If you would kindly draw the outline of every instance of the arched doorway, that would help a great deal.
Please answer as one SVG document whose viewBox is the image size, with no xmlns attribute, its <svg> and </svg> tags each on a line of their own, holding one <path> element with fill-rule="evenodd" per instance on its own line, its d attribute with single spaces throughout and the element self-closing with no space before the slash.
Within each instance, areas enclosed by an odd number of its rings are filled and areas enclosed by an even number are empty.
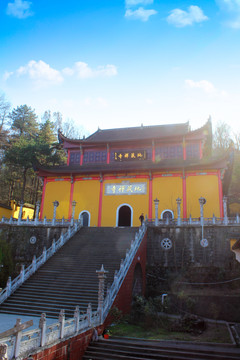
<svg viewBox="0 0 240 360">
<path fill-rule="evenodd" d="M 90 213 L 87 211 L 86 210 L 82 211 L 79 215 L 79 219 L 82 218 L 83 226 L 86 226 L 84 227 L 90 226 Z"/>
<path fill-rule="evenodd" d="M 133 282 L 132 293 L 132 297 L 139 296 L 143 295 L 143 278 L 142 269 L 140 263 L 137 263 L 135 267 L 134 274 Z"/>
<path fill-rule="evenodd" d="M 117 212 L 117 226 L 132 226 L 132 208 L 127 204 L 122 204 L 122 205 L 118 207 Z"/>
<path fill-rule="evenodd" d="M 164 210 L 161 214 L 161 219 L 166 220 L 167 220 L 168 217 L 168 220 L 172 220 L 174 217 L 173 211 L 168 209 Z"/>
</svg>

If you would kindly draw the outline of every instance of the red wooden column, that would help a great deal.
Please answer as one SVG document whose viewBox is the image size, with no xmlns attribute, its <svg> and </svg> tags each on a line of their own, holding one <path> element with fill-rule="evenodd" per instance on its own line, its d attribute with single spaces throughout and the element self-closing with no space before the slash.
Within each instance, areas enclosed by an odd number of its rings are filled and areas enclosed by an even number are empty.
<svg viewBox="0 0 240 360">
<path fill-rule="evenodd" d="M 98 216 L 98 227 L 101 227 L 102 210 L 102 205 L 103 189 L 103 178 L 101 175 L 100 180 L 100 186 L 99 201 Z"/>
<path fill-rule="evenodd" d="M 220 213 L 220 217 L 223 217 L 223 200 L 222 187 L 221 172 L 222 171 L 218 170 L 218 180 L 219 196 L 219 205 Z"/>
<path fill-rule="evenodd" d="M 187 218 L 187 197 L 186 182 L 186 178 L 185 171 L 183 171 L 182 180 L 182 185 L 183 201 L 183 218 Z"/>
<path fill-rule="evenodd" d="M 71 180 L 70 196 L 69 205 L 68 220 L 72 219 L 71 218 L 72 212 L 72 203 L 73 199 L 74 185 L 75 181 L 73 177 Z"/>
<path fill-rule="evenodd" d="M 155 162 L 155 144 L 153 139 L 152 144 L 152 162 Z"/>
<path fill-rule="evenodd" d="M 184 137 L 183 140 L 183 160 L 186 160 L 186 142 Z"/>
<path fill-rule="evenodd" d="M 150 172 L 149 179 L 149 202 L 148 217 L 150 220 L 152 217 L 152 200 L 153 202 L 152 197 L 152 175 Z"/>
<path fill-rule="evenodd" d="M 44 181 L 42 196 L 41 202 L 40 213 L 40 217 L 38 218 L 42 219 L 43 207 L 44 207 L 45 193 L 46 186 L 47 182 L 47 178 L 45 176 Z"/>
<path fill-rule="evenodd" d="M 108 143 L 107 145 L 107 164 L 111 163 L 110 162 L 110 151 Z"/>
<path fill-rule="evenodd" d="M 83 150 L 81 145 L 80 147 L 80 165 L 84 164 L 83 163 Z"/>
</svg>

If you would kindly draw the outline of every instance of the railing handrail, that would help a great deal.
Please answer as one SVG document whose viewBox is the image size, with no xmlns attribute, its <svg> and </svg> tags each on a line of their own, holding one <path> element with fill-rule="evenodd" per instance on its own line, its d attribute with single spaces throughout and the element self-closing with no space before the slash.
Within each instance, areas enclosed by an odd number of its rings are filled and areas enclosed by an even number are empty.
<svg viewBox="0 0 240 360">
<path fill-rule="evenodd" d="M 15 290 L 33 274 L 35 273 L 37 269 L 41 266 L 57 251 L 79 230 L 82 225 L 82 221 L 78 222 L 75 222 L 74 226 L 68 227 L 68 231 L 63 235 L 61 235 L 57 241 L 52 243 L 52 244 L 46 251 L 46 248 L 43 249 L 43 253 L 37 258 L 35 258 L 35 262 L 31 264 L 25 269 L 13 280 L 9 279 L 5 288 L 1 291 L 0 296 L 0 304 L 6 300 Z"/>
<path fill-rule="evenodd" d="M 119 271 L 115 273 L 114 280 L 110 288 L 104 301 L 103 308 L 103 319 L 105 320 L 108 313 L 115 299 L 118 292 L 134 258 L 146 232 L 147 227 L 146 226 L 144 221 L 142 225 L 139 229 L 139 232 L 135 234 L 135 239 L 136 240 L 132 241 L 130 249 L 126 251 L 126 255 L 125 259 L 121 262 Z"/>
</svg>

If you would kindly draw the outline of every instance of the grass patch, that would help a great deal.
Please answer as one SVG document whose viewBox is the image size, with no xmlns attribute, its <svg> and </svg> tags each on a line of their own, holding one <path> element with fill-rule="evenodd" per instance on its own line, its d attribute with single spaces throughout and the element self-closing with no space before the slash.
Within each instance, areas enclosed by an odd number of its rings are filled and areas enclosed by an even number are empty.
<svg viewBox="0 0 240 360">
<path fill-rule="evenodd" d="M 212 323 L 208 324 L 207 328 L 202 334 L 196 335 L 190 333 L 180 332 L 174 332 L 163 328 L 159 328 L 145 329 L 141 324 L 137 325 L 134 325 L 126 323 L 120 323 L 109 327 L 110 335 L 114 336 L 129 337 L 142 338 L 152 340 L 176 340 L 183 341 L 200 342 L 223 343 L 231 343 L 231 339 L 226 325 L 222 324 L 216 324 Z"/>
</svg>

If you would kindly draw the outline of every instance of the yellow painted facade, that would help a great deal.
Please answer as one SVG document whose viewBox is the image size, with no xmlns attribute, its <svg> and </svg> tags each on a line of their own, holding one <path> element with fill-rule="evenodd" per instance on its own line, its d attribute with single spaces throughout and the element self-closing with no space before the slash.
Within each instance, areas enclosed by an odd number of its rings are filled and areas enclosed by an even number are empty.
<svg viewBox="0 0 240 360">
<path fill-rule="evenodd" d="M 11 217 L 11 215 L 14 219 L 18 219 L 19 214 L 20 206 L 16 204 L 17 203 L 13 200 L 12 200 L 10 205 L 10 209 L 4 207 L 0 205 L 0 219 L 3 217 L 10 219 Z M 26 220 L 27 218 L 32 219 L 33 219 L 34 215 L 34 208 L 29 207 L 27 206 L 23 206 L 22 213 L 22 219 Z"/>
<path fill-rule="evenodd" d="M 74 185 L 73 198 L 77 203 L 75 213 L 75 218 L 79 218 L 80 212 L 87 211 L 90 215 L 90 226 L 97 226 L 98 220 L 98 208 L 100 189 L 100 180 L 82 180 L 80 181 L 75 181 Z"/>
<path fill-rule="evenodd" d="M 218 176 L 216 172 L 216 175 L 206 175 L 186 176 L 186 181 L 187 213 L 187 217 L 191 216 L 195 218 L 200 216 L 199 207 L 199 203 L 198 199 L 202 196 L 207 200 L 204 206 L 204 217 L 212 217 L 214 212 L 215 217 L 220 217 L 219 189 Z M 204 171 L 201 172 L 204 174 Z"/>
<path fill-rule="evenodd" d="M 152 182 L 152 197 L 150 193 L 150 181 L 147 173 L 134 179 L 134 174 L 129 174 L 129 177 L 106 176 L 102 181 L 102 204 L 100 199 L 101 187 L 100 179 L 85 178 L 77 179 L 71 185 L 71 179 L 67 180 L 63 178 L 47 182 L 45 190 L 45 196 L 43 208 L 42 217 L 52 218 L 53 214 L 53 203 L 56 199 L 59 203 L 56 216 L 60 219 L 64 216 L 65 220 L 71 216 L 71 206 L 70 202 L 73 200 L 77 202 L 75 210 L 75 219 L 79 218 L 81 212 L 87 212 L 90 216 L 90 226 L 98 226 L 100 220 L 100 226 L 117 226 L 118 212 L 121 206 L 126 205 L 131 208 L 132 220 L 132 226 L 139 226 L 139 217 L 141 213 L 150 217 L 155 218 L 154 198 L 159 198 L 159 209 L 158 213 L 159 219 L 164 211 L 169 210 L 173 212 L 174 219 L 177 217 L 177 207 L 176 198 L 182 199 L 181 208 L 181 217 L 183 217 L 183 209 L 184 193 L 183 178 L 182 173 L 160 173 L 153 175 Z M 202 195 L 207 201 L 204 207 L 204 217 L 212 217 L 213 213 L 218 217 L 220 216 L 219 187 L 218 174 L 212 174 L 212 170 L 209 175 L 202 170 L 202 174 L 194 175 L 186 173 L 186 209 L 187 217 L 200 217 L 200 210 L 199 199 Z M 146 194 L 133 194 L 121 195 L 117 194 L 107 195 L 105 190 L 107 185 L 122 184 L 129 184 L 142 183 L 146 184 Z M 152 214 L 148 214 L 151 207 Z M 72 189 L 72 198 L 71 195 L 71 187 Z"/>
<path fill-rule="evenodd" d="M 138 179 L 130 178 L 126 178 L 122 179 L 116 179 L 108 180 L 104 181 L 104 188 L 108 184 L 121 184 L 123 180 L 124 182 L 128 181 L 132 184 L 137 183 L 147 183 L 147 194 L 127 195 L 105 195 L 103 190 L 102 215 L 102 223 L 101 221 L 102 226 L 117 226 L 118 210 L 122 205 L 129 205 L 132 210 L 132 226 L 139 226 L 139 217 L 141 213 L 148 214 L 148 201 L 149 187 L 149 183 L 148 179 L 142 178 Z"/>
<path fill-rule="evenodd" d="M 47 182 L 45 189 L 45 192 L 43 208 L 43 217 L 47 216 L 45 217 L 48 219 L 52 219 L 53 217 L 53 203 L 56 199 L 59 203 L 59 206 L 57 207 L 56 216 L 57 219 L 62 219 L 63 217 L 66 219 L 68 218 L 70 198 L 70 193 L 71 185 L 70 178 L 68 182 L 62 178 L 60 178 L 59 181 L 51 181 Z"/>
</svg>

